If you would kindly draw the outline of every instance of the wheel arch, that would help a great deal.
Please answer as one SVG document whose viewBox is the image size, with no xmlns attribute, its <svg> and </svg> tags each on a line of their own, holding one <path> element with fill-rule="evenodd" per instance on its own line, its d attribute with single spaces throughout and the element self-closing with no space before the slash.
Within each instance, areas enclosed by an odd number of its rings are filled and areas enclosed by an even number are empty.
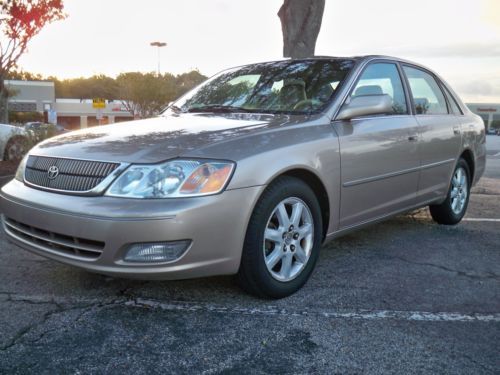
<svg viewBox="0 0 500 375">
<path fill-rule="evenodd" d="M 470 183 L 473 183 L 475 176 L 475 166 L 474 155 L 471 149 L 466 149 L 461 153 L 460 158 L 463 158 L 466 162 L 469 168 L 470 174 Z"/>
<path fill-rule="evenodd" d="M 330 220 L 330 200 L 325 186 L 320 178 L 313 172 L 307 169 L 301 168 L 294 168 L 289 170 L 284 171 L 278 175 L 273 178 L 273 182 L 277 178 L 283 176 L 288 176 L 297 178 L 301 180 L 311 188 L 315 194 L 318 200 L 320 206 L 322 218 L 322 235 L 324 240 L 327 234 Z"/>
</svg>

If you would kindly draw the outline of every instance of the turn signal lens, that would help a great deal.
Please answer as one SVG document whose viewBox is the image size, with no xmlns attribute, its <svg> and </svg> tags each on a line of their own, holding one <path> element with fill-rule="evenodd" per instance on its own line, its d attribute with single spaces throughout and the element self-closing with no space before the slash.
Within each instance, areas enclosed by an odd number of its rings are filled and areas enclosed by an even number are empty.
<svg viewBox="0 0 500 375">
<path fill-rule="evenodd" d="M 205 194 L 213 194 L 222 190 L 226 182 L 230 176 L 233 168 L 233 164 L 210 163 L 206 163 L 197 168 L 188 178 L 182 186 L 180 190 L 180 194 L 192 194 L 196 193 Z"/>
</svg>

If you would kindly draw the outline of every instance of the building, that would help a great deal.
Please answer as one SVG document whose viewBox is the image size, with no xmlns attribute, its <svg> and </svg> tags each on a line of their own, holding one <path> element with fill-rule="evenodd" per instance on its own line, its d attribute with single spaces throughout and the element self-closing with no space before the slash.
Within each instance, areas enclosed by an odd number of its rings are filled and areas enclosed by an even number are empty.
<svg viewBox="0 0 500 375">
<path fill-rule="evenodd" d="M 75 129 L 84 128 L 101 124 L 107 124 L 124 121 L 132 120 L 133 116 L 124 108 L 120 101 L 107 100 L 104 109 L 94 109 L 92 103 L 92 99 L 60 99 L 55 97 L 55 87 L 53 82 L 35 81 L 6 80 L 5 82 L 12 94 L 8 102 L 10 112 L 37 112 L 45 115 L 45 120 L 62 125 L 68 129 Z"/>
<path fill-rule="evenodd" d="M 106 101 L 105 108 L 98 110 L 93 107 L 93 101 L 90 99 L 79 100 L 81 99 L 56 99 L 54 108 L 57 114 L 57 122 L 68 129 L 72 129 L 85 128 L 89 126 L 102 125 L 125 121 L 133 120 L 133 116 L 126 110 L 120 101 Z"/>
<path fill-rule="evenodd" d="M 500 128 L 500 104 L 480 103 L 468 103 L 467 106 L 472 112 L 482 117 L 484 121 L 487 130 L 494 128 Z"/>
<path fill-rule="evenodd" d="M 55 101 L 55 87 L 53 82 L 37 81 L 6 80 L 5 85 L 11 93 L 8 103 L 9 111 L 20 112 L 38 112 L 42 113 L 53 109 Z"/>
</svg>

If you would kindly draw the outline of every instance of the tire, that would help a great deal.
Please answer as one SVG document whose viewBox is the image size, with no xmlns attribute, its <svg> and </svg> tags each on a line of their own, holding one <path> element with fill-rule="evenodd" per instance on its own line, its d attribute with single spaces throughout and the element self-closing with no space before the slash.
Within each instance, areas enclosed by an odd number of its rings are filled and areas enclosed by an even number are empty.
<svg viewBox="0 0 500 375">
<path fill-rule="evenodd" d="M 452 178 L 446 199 L 445 201 L 438 205 L 430 205 L 429 207 L 431 215 L 434 221 L 440 224 L 447 225 L 456 225 L 461 221 L 466 212 L 470 195 L 471 179 L 469 166 L 464 159 L 460 158 L 453 173 Z"/>
<path fill-rule="evenodd" d="M 25 138 L 17 136 L 12 138 L 8 141 L 4 151 L 4 161 L 20 161 L 23 157 L 27 150 Z"/>
<path fill-rule="evenodd" d="M 255 207 L 248 226 L 243 249 L 241 262 L 237 277 L 238 283 L 245 291 L 260 297 L 277 299 L 291 295 L 302 287 L 310 277 L 318 257 L 322 239 L 322 221 L 321 210 L 315 194 L 310 187 L 301 180 L 293 177 L 285 176 L 278 178 L 266 188 Z M 299 218 L 300 207 L 302 213 Z M 294 219 L 294 215 L 300 219 Z"/>
</svg>

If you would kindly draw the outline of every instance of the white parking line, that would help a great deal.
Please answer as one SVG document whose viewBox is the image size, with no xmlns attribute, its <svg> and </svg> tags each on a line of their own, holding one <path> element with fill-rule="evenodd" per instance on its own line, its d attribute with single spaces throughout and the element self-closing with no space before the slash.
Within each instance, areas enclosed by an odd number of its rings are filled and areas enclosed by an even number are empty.
<svg viewBox="0 0 500 375">
<path fill-rule="evenodd" d="M 367 310 L 363 309 L 341 310 L 316 309 L 292 310 L 270 305 L 250 306 L 227 306 L 205 302 L 197 302 L 173 301 L 165 302 L 141 298 L 133 299 L 79 298 L 57 297 L 45 295 L 20 295 L 0 292 L 9 296 L 8 301 L 16 302 L 41 303 L 64 305 L 69 305 L 75 308 L 84 308 L 88 309 L 94 307 L 116 307 L 123 306 L 142 309 L 156 309 L 175 312 L 200 312 L 234 314 L 246 315 L 304 317 L 321 317 L 329 319 L 383 320 L 421 321 L 432 322 L 500 322 L 500 312 L 486 313 L 435 312 L 417 311 L 387 310 Z"/>
<path fill-rule="evenodd" d="M 464 218 L 461 220 L 465 221 L 478 222 L 500 222 L 500 219 L 492 218 Z"/>
<path fill-rule="evenodd" d="M 192 312 L 201 311 L 221 313 L 251 315 L 280 316 L 321 316 L 326 318 L 341 319 L 377 320 L 386 319 L 412 321 L 453 322 L 500 322 L 500 313 L 492 313 L 488 314 L 474 313 L 467 314 L 454 312 L 434 312 L 412 311 L 382 310 L 368 311 L 369 310 L 349 311 L 308 310 L 300 311 L 293 311 L 284 309 L 277 307 L 233 307 L 216 305 L 208 303 L 202 303 L 172 302 L 166 303 L 138 298 L 137 300 L 127 302 L 126 305 L 134 307 L 139 307 L 156 308 L 169 311 L 179 311 Z"/>
</svg>

